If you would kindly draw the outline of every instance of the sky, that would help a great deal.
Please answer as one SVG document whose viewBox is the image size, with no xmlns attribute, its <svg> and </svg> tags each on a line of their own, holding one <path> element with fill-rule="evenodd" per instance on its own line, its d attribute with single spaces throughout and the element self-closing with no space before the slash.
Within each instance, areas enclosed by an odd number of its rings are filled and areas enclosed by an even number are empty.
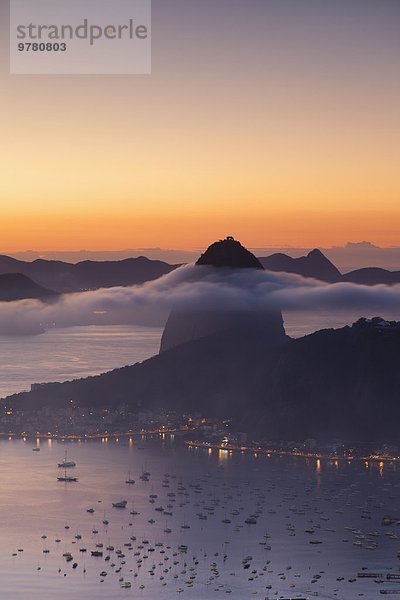
<svg viewBox="0 0 400 600">
<path fill-rule="evenodd" d="M 2 250 L 114 250 L 123 248 L 154 247 L 189 249 L 206 247 L 214 240 L 231 234 L 251 248 L 291 245 L 305 247 L 338 245 L 366 239 L 382 246 L 400 245 L 400 179 L 398 174 L 400 154 L 400 2 L 389 0 L 153 0 L 152 18 L 153 68 L 150 76 L 20 76 L 8 74 L 8 2 L 0 0 L 0 237 Z"/>
</svg>

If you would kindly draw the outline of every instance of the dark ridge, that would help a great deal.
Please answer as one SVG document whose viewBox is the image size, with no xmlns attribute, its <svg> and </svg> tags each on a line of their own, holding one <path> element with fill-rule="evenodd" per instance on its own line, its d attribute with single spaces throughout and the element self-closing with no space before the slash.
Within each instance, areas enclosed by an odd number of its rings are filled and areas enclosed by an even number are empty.
<svg viewBox="0 0 400 600">
<path fill-rule="evenodd" d="M 54 291 L 41 286 L 26 276 L 20 273 L 9 273 L 0 275 L 0 301 L 4 302 L 8 302 L 25 299 L 37 299 L 44 300 L 56 297 L 58 294 Z"/>
<path fill-rule="evenodd" d="M 352 271 L 342 276 L 342 280 L 348 282 L 365 285 L 376 285 L 380 284 L 393 285 L 400 283 L 400 271 L 390 271 L 380 268 L 373 267 L 369 268 L 364 268 Z"/>
<path fill-rule="evenodd" d="M 17 272 L 26 275 L 41 285 L 55 290 L 60 293 L 65 293 L 105 287 L 137 285 L 156 279 L 170 272 L 180 265 L 170 265 L 164 262 L 150 260 L 145 257 L 132 258 L 119 261 L 105 261 L 101 262 L 91 261 L 84 261 L 76 264 L 59 261 L 53 261 L 38 259 L 32 262 L 20 261 L 7 256 L 0 256 L 0 274 L 13 273 Z"/>
<path fill-rule="evenodd" d="M 342 276 L 340 272 L 331 261 L 328 260 L 320 250 L 314 249 L 306 257 L 293 258 L 282 253 L 277 253 L 267 257 L 263 257 L 259 259 L 265 269 L 277 272 L 285 272 L 297 274 L 305 277 L 309 277 L 321 280 L 326 282 L 333 283 L 340 281 Z"/>
</svg>

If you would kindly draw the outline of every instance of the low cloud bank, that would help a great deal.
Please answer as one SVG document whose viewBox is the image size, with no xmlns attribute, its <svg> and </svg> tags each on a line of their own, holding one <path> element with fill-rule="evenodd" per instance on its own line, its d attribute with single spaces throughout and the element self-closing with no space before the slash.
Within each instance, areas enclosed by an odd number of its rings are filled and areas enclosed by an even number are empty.
<svg viewBox="0 0 400 600">
<path fill-rule="evenodd" d="M 35 300 L 26 300 L 0 304 L 0 333 L 17 334 L 33 333 L 53 325 L 61 327 L 96 324 L 125 324 L 162 325 L 172 309 L 218 308 L 231 309 L 261 310 L 270 307 L 279 308 L 283 311 L 301 310 L 310 311 L 345 311 L 362 314 L 374 314 L 387 313 L 400 315 L 400 285 L 390 286 L 380 285 L 371 287 L 347 283 L 327 284 L 295 275 L 254 270 L 228 270 L 186 265 L 159 279 L 140 286 L 108 288 L 90 292 L 65 295 L 54 302 L 45 304 Z"/>
</svg>

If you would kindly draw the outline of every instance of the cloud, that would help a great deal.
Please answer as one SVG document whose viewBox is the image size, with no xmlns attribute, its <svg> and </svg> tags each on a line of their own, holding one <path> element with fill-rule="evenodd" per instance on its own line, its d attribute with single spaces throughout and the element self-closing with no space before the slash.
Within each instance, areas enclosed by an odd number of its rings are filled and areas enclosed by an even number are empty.
<svg viewBox="0 0 400 600">
<path fill-rule="evenodd" d="M 390 286 L 381 285 L 369 287 L 348 283 L 329 284 L 295 275 L 250 269 L 234 270 L 186 265 L 157 280 L 138 286 L 109 288 L 95 291 L 65 295 L 51 303 L 29 300 L 0 304 L 0 333 L 31 333 L 52 325 L 63 326 L 94 324 L 133 324 L 162 325 L 172 309 L 194 309 L 261 310 L 271 307 L 279 308 L 284 311 L 290 310 L 321 311 L 355 311 L 378 314 L 387 311 L 400 313 L 400 285 Z"/>
</svg>

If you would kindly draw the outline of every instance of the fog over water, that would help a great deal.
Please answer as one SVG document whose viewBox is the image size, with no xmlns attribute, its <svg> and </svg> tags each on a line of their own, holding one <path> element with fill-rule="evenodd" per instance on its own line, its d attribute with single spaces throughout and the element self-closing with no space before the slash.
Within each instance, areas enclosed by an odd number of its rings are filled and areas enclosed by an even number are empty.
<svg viewBox="0 0 400 600">
<path fill-rule="evenodd" d="M 345 283 L 328 284 L 317 280 L 286 273 L 277 273 L 255 269 L 217 269 L 205 266 L 186 265 L 158 279 L 139 286 L 117 287 L 64 295 L 55 301 L 46 303 L 35 300 L 26 300 L 0 303 L 0 333 L 19 333 L 39 331 L 50 324 L 61 326 L 71 326 L 101 324 L 111 324 L 162 325 L 172 309 L 249 310 L 261 311 L 270 307 L 278 308 L 284 311 L 321 311 L 330 316 L 338 310 L 353 314 L 400 312 L 400 285 L 389 286 L 385 285 L 368 286 Z"/>
<path fill-rule="evenodd" d="M 33 300 L 0 303 L 0 359 L 0 397 L 29 389 L 32 383 L 69 380 L 98 374 L 116 368 L 142 361 L 158 353 L 162 329 L 170 310 L 177 308 L 242 309 L 258 311 L 270 306 L 283 309 L 286 331 L 289 336 L 300 337 L 326 327 L 339 327 L 354 322 L 358 317 L 379 315 L 389 319 L 400 318 L 400 286 L 365 286 L 350 284 L 329 284 L 295 275 L 249 269 L 217 271 L 211 268 L 188 265 L 158 279 L 140 286 L 119 287 L 61 296 L 59 300 L 47 304 Z M 4 335 L 4 330 L 10 334 L 45 330 L 41 335 Z"/>
</svg>

